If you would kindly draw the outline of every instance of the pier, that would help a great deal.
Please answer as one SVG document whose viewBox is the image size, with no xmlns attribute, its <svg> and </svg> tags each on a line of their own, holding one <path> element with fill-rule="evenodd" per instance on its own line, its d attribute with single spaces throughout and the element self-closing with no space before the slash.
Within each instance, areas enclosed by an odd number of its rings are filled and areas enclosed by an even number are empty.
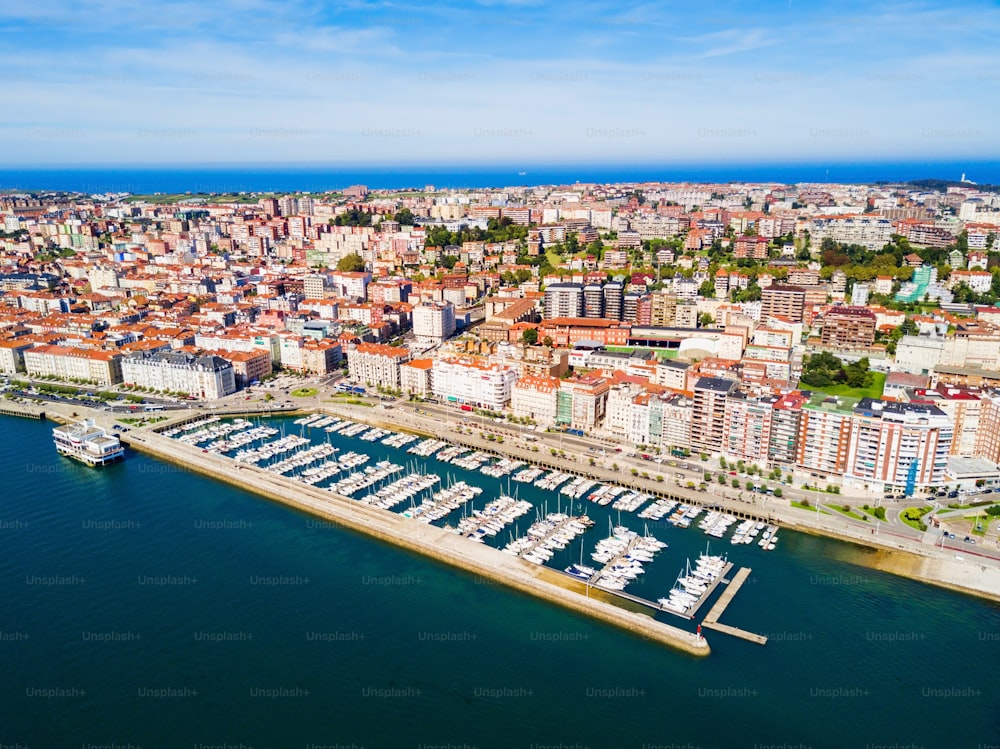
<svg viewBox="0 0 1000 749">
<path fill-rule="evenodd" d="M 694 618 L 699 610 L 714 592 L 719 584 L 732 569 L 734 565 L 730 562 L 727 562 L 719 576 L 712 580 L 705 592 L 701 595 L 688 614 L 686 618 Z M 726 602 L 719 611 L 719 616 L 736 591 L 734 589 L 730 595 L 731 586 L 726 590 L 712 609 L 706 618 L 706 622 L 719 607 L 719 604 L 724 598 Z M 744 568 L 745 569 L 749 575 L 749 568 Z M 725 598 L 728 594 L 729 598 Z"/>
<path fill-rule="evenodd" d="M 767 644 L 767 637 L 725 624 L 721 624 L 718 620 L 752 572 L 751 568 L 741 568 L 727 587 L 718 600 L 706 616 L 702 623 L 704 627 L 752 642 L 761 645 Z"/>
<path fill-rule="evenodd" d="M 13 407 L 5 404 L 0 406 L 0 414 L 40 420 L 45 420 L 45 412 L 40 410 L 36 411 L 31 408 L 27 408 L 23 406 Z"/>
</svg>

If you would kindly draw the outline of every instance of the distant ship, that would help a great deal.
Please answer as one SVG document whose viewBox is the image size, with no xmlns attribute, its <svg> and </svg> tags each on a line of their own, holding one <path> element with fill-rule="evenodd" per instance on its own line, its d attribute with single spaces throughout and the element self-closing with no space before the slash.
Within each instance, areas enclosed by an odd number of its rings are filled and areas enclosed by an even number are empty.
<svg viewBox="0 0 1000 749">
<path fill-rule="evenodd" d="M 526 172 L 524 171 L 519 171 L 518 174 L 520 176 L 525 176 L 526 174 Z"/>
</svg>

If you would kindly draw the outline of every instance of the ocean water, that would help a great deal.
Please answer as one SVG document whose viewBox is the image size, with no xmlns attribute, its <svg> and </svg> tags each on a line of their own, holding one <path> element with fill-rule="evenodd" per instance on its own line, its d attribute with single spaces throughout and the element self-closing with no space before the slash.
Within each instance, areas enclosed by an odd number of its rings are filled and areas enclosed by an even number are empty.
<svg viewBox="0 0 1000 749">
<path fill-rule="evenodd" d="M 611 164 L 549 165 L 542 164 L 470 166 L 371 166 L 367 167 L 321 166 L 252 166 L 124 167 L 12 168 L 0 169 L 0 189 L 80 191 L 87 193 L 121 192 L 150 193 L 269 191 L 281 192 L 338 190 L 357 183 L 382 189 L 417 188 L 432 185 L 441 188 L 464 188 L 548 185 L 656 181 L 725 182 L 729 181 L 794 183 L 805 182 L 857 183 L 935 178 L 958 180 L 964 174 L 975 182 L 1000 184 L 1000 161 L 927 161 L 796 163 Z"/>
<path fill-rule="evenodd" d="M 6 676 L 0 688 L 0 744 L 48 747 L 107 745 L 154 747 L 198 746 L 481 747 L 875 747 L 880 746 L 985 747 L 1000 738 L 1000 693 L 992 668 L 1000 654 L 1000 606 L 849 564 L 844 544 L 784 531 L 775 552 L 723 545 L 735 562 L 754 571 L 722 620 L 771 637 L 764 648 L 708 631 L 713 654 L 705 660 L 687 656 L 561 609 L 135 453 L 118 465 L 95 471 L 57 456 L 50 442 L 51 424 L 2 417 L 4 491 L 0 497 L 0 647 Z M 650 589 L 671 583 L 683 561 L 705 546 L 701 531 L 650 524 L 650 530 L 671 545 L 650 568 Z M 334 435 L 329 439 L 343 450 L 370 450 L 374 459 L 413 457 L 380 445 Z M 501 481 L 479 477 L 485 489 L 477 507 L 501 491 Z M 464 478 L 472 476 L 430 459 L 426 466 Z M 591 504 L 595 538 L 606 519 Z"/>
</svg>

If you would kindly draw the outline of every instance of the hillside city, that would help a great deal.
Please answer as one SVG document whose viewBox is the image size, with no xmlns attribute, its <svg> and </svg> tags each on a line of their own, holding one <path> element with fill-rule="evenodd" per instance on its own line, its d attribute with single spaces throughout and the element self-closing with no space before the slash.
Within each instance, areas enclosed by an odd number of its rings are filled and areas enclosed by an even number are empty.
<svg viewBox="0 0 1000 749">
<path fill-rule="evenodd" d="M 645 457 L 703 455 L 777 474 L 794 469 L 850 492 L 896 496 L 995 484 L 1000 474 L 1000 191 L 963 181 L 884 185 L 780 184 L 583 184 L 495 189 L 369 190 L 360 184 L 332 193 L 196 195 L 21 193 L 0 195 L 2 219 L 0 372 L 8 377 L 8 398 L 23 392 L 73 393 L 110 402 L 202 403 L 261 390 L 275 376 L 301 378 L 302 385 L 339 383 L 335 398 L 423 401 L 489 419 L 623 445 Z"/>
</svg>

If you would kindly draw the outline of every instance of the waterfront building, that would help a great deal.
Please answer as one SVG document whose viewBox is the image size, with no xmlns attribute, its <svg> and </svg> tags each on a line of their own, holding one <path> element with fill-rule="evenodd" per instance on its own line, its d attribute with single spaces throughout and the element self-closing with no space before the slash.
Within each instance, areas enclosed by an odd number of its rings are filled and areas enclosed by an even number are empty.
<svg viewBox="0 0 1000 749">
<path fill-rule="evenodd" d="M 727 396 L 736 388 L 736 381 L 714 377 L 700 377 L 694 386 L 694 392 L 691 437 L 692 449 L 711 454 L 722 452 L 725 433 L 725 412 Z"/>
<path fill-rule="evenodd" d="M 37 377 L 54 377 L 59 379 L 88 381 L 100 386 L 109 386 L 119 384 L 123 379 L 122 367 L 123 357 L 120 352 L 77 348 L 57 345 L 41 345 L 23 351 L 25 371 L 30 375 Z"/>
<path fill-rule="evenodd" d="M 399 368 L 400 376 L 400 388 L 404 394 L 427 398 L 431 393 L 431 375 L 433 364 L 433 359 L 427 358 L 423 359 L 416 359 L 401 363 Z"/>
<path fill-rule="evenodd" d="M 231 394 L 237 390 L 233 365 L 218 355 L 200 355 L 179 351 L 140 351 L 129 354 L 122 359 L 121 366 L 123 383 L 159 391 L 179 392 L 199 398 L 213 400 Z"/>
<path fill-rule="evenodd" d="M 812 473 L 817 473 L 824 477 L 844 475 L 847 467 L 847 455 L 851 432 L 853 408 L 858 401 L 820 393 L 812 395 L 808 402 L 801 404 L 802 416 L 799 423 L 798 450 L 795 464 Z"/>
<path fill-rule="evenodd" d="M 499 364 L 491 364 L 479 359 L 467 358 L 445 357 L 434 362 L 432 370 L 432 391 L 435 396 L 450 403 L 463 404 L 495 411 L 500 411 L 510 402 L 513 385 L 517 378 L 517 374 L 514 368 Z"/>
<path fill-rule="evenodd" d="M 607 400 L 610 389 L 609 383 L 604 378 L 593 375 L 585 375 L 560 381 L 557 399 L 557 423 L 586 431 L 593 431 L 605 417 Z"/>
<path fill-rule="evenodd" d="M 406 348 L 370 343 L 359 343 L 353 349 L 349 348 L 347 357 L 349 377 L 352 381 L 366 386 L 399 389 L 401 385 L 401 365 L 410 360 L 410 352 Z"/>
<path fill-rule="evenodd" d="M 519 378 L 512 386 L 511 407 L 513 416 L 520 418 L 529 418 L 541 425 L 547 426 L 556 423 L 558 394 L 560 387 L 560 380 L 556 377 L 527 375 Z"/>
<path fill-rule="evenodd" d="M 864 398 L 855 407 L 851 425 L 845 480 L 845 485 L 879 491 L 888 488 L 899 490 L 930 486 L 942 486 L 945 482 L 947 465 L 953 437 L 953 427 L 945 413 L 934 405 L 922 403 L 896 403 Z"/>
<path fill-rule="evenodd" d="M 774 398 L 753 399 L 740 391 L 732 391 L 725 400 L 723 453 L 727 456 L 766 467 L 769 459 L 773 406 Z"/>
</svg>

